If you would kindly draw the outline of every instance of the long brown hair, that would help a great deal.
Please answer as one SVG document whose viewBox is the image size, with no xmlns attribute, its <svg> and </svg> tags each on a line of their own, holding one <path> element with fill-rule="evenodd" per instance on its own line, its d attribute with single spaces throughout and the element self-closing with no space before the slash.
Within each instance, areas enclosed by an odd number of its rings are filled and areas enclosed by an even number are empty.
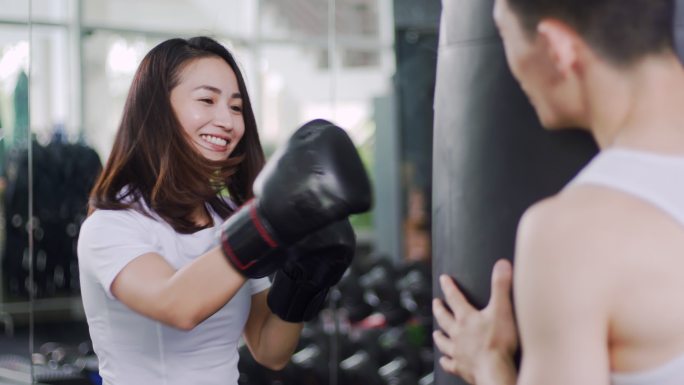
<svg viewBox="0 0 684 385">
<path fill-rule="evenodd" d="M 240 205 L 253 196 L 252 185 L 264 162 L 264 156 L 258 135 L 255 118 L 242 74 L 232 54 L 219 43 L 209 37 L 196 37 L 187 40 L 178 38 L 167 40 L 154 47 L 143 59 L 135 74 L 125 105 L 122 118 L 111 153 L 102 173 L 91 192 L 90 211 L 97 209 L 121 210 L 133 208 L 148 215 L 139 203 L 140 198 L 157 214 L 166 221 L 179 233 L 191 233 L 206 227 L 198 226 L 190 219 L 190 215 L 201 205 L 207 202 L 224 220 L 234 211 L 219 194 L 226 188 L 235 204 Z M 223 161 L 208 161 L 190 144 L 177 118 L 170 101 L 171 90 L 178 84 L 183 67 L 192 61 L 203 57 L 219 57 L 225 60 L 235 73 L 241 95 L 245 130 L 242 138 L 229 158 Z"/>
</svg>

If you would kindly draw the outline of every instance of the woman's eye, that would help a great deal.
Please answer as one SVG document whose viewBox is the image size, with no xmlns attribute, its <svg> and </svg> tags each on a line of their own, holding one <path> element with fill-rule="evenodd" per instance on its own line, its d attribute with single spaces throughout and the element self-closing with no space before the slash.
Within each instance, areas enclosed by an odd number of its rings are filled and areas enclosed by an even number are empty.
<svg viewBox="0 0 684 385">
<path fill-rule="evenodd" d="M 212 104 L 214 103 L 212 99 L 206 98 L 202 98 L 204 99 L 200 99 L 200 101 L 206 104 Z"/>
<path fill-rule="evenodd" d="M 242 112 L 242 107 L 240 106 L 231 106 L 231 109 L 234 111 L 238 112 Z"/>
</svg>

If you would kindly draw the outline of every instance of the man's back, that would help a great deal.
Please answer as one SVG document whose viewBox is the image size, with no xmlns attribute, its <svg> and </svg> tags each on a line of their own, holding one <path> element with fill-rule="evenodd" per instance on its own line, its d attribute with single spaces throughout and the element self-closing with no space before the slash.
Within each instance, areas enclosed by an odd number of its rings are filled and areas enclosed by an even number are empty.
<svg viewBox="0 0 684 385">
<path fill-rule="evenodd" d="M 642 372 L 658 368 L 684 355 L 684 334 L 680 332 L 684 319 L 684 303 L 679 299 L 684 291 L 684 252 L 684 157 L 665 156 L 641 152 L 606 149 L 561 193 L 531 208 L 523 220 L 519 234 L 515 283 L 522 338 L 526 351 L 526 367 L 534 367 L 536 362 L 547 366 L 556 360 L 572 359 L 577 364 L 572 372 L 559 376 L 563 381 L 589 383 L 608 376 L 607 367 L 613 372 Z M 684 363 L 677 368 L 679 378 L 684 377 Z M 581 356 L 573 354 L 573 350 L 592 353 Z M 615 384 L 622 376 L 614 376 Z"/>
</svg>

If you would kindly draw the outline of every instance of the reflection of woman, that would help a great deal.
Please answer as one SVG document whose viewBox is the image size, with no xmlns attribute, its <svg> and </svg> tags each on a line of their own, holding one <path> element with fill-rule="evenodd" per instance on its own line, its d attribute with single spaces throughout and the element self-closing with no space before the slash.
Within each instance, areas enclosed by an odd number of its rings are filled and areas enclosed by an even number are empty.
<svg viewBox="0 0 684 385">
<path fill-rule="evenodd" d="M 301 323 L 288 323 L 275 316 L 267 306 L 268 279 L 245 280 L 227 261 L 217 246 L 216 227 L 240 205 L 253 196 L 251 186 L 264 161 L 253 112 L 241 73 L 232 56 L 224 47 L 209 38 L 202 37 L 186 40 L 172 39 L 159 44 L 143 60 L 134 78 L 111 155 L 91 195 L 91 215 L 83 224 L 78 247 L 83 301 L 94 347 L 100 361 L 100 372 L 106 384 L 237 384 L 237 345 L 241 334 L 256 359 L 272 369 L 284 366 L 291 355 L 299 336 Z M 226 188 L 231 198 L 221 198 L 217 191 Z"/>
</svg>

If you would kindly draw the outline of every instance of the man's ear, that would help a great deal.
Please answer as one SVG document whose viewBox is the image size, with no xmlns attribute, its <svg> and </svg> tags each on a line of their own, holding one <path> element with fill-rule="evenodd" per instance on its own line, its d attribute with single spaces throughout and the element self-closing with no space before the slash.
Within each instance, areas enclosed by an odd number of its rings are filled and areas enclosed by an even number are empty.
<svg viewBox="0 0 684 385">
<path fill-rule="evenodd" d="M 575 31 L 566 24 L 560 21 L 553 19 L 544 19 L 538 25 L 537 30 L 539 38 L 544 45 L 547 51 L 548 58 L 555 67 L 556 71 L 565 76 L 569 75 L 580 68 L 580 52 L 582 41 Z"/>
</svg>

